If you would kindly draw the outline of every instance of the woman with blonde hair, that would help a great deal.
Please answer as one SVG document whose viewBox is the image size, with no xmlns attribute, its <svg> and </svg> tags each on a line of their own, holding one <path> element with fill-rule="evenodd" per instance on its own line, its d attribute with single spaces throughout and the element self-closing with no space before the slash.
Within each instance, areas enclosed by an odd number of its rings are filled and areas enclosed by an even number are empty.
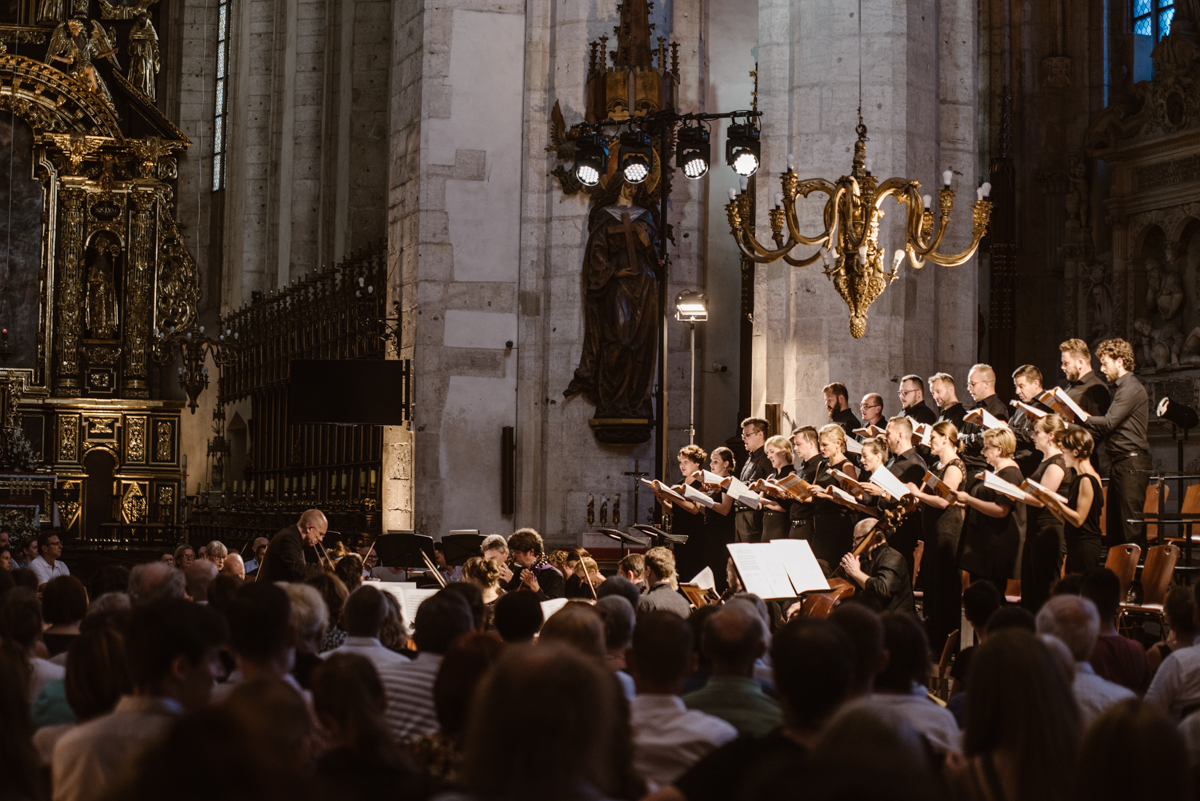
<svg viewBox="0 0 1200 801">
<path fill-rule="evenodd" d="M 839 470 L 852 478 L 857 478 L 858 472 L 853 463 L 845 456 L 846 440 L 845 433 L 841 426 L 835 423 L 831 423 L 822 427 L 818 433 L 819 450 L 824 460 L 822 470 L 827 469 Z"/>
<path fill-rule="evenodd" d="M 774 497 L 764 493 L 761 501 L 763 513 L 762 541 L 766 542 L 776 539 L 785 539 L 789 537 L 791 507 L 796 501 L 786 497 Z M 764 445 L 764 452 L 775 470 L 767 479 L 777 481 L 794 473 L 792 443 L 787 437 L 776 435 L 767 439 Z"/>
<path fill-rule="evenodd" d="M 494 562 L 483 557 L 472 557 L 466 561 L 462 567 L 462 574 L 463 580 L 478 587 L 481 591 L 485 612 L 485 630 L 494 630 L 493 620 L 495 604 L 498 599 L 506 593 L 500 586 L 502 574 L 499 566 Z"/>
<path fill-rule="evenodd" d="M 1027 493 L 1026 504 L 1037 509 L 1028 522 L 1028 532 L 1022 554 L 1021 578 L 1022 582 L 1022 606 L 1035 613 L 1050 595 L 1050 588 L 1061 575 L 1065 548 L 1063 522 L 1033 496 Z M 1074 473 L 1066 466 L 1062 450 L 1055 438 L 1067 429 L 1063 419 L 1058 414 L 1049 414 L 1036 421 L 1033 426 L 1033 440 L 1035 448 L 1043 454 L 1043 459 L 1029 479 L 1043 486 L 1047 491 L 1066 496 L 1075 477 Z"/>
<path fill-rule="evenodd" d="M 989 579 L 999 588 L 1005 587 L 1009 578 L 1016 577 L 1026 525 L 1026 507 L 1024 503 L 986 486 L 983 480 L 976 480 L 968 491 L 958 490 L 955 498 L 968 510 L 960 543 L 959 565 L 970 573 L 972 580 Z M 1016 447 L 1015 434 L 1006 427 L 983 432 L 983 454 L 996 476 L 1014 486 L 1019 486 L 1024 479 L 1013 457 Z"/>
<path fill-rule="evenodd" d="M 824 490 L 824 494 L 814 500 L 813 521 L 815 548 L 831 566 L 840 562 L 842 556 L 852 548 L 853 532 L 857 519 L 851 510 L 831 500 L 829 488 L 838 485 L 837 476 L 839 472 L 857 480 L 857 470 L 844 453 L 846 439 L 844 430 L 839 424 L 831 423 L 818 430 L 818 448 L 822 459 L 818 466 L 814 484 Z"/>
</svg>

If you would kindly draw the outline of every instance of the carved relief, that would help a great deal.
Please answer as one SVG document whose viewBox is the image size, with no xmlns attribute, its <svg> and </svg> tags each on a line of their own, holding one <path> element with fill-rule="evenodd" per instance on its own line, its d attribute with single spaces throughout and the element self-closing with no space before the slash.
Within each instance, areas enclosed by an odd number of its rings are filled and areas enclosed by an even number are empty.
<svg viewBox="0 0 1200 801">
<path fill-rule="evenodd" d="M 155 201 L 155 195 L 139 191 L 133 197 L 134 207 L 131 225 L 131 248 L 127 281 L 127 310 L 125 332 L 125 374 L 124 381 L 126 394 L 133 397 L 148 397 L 147 370 L 151 305 L 152 261 L 152 213 Z"/>
<path fill-rule="evenodd" d="M 145 437 L 146 417 L 127 417 L 126 422 L 126 452 L 127 460 L 133 462 L 145 462 Z"/>
<path fill-rule="evenodd" d="M 81 508 L 81 504 L 78 499 L 81 486 L 81 482 L 69 480 L 61 483 L 60 487 L 69 498 L 74 496 L 75 500 L 57 502 L 61 525 L 66 529 L 72 528 L 78 520 Z"/>
<path fill-rule="evenodd" d="M 92 438 L 111 439 L 114 433 L 114 429 L 118 421 L 118 418 L 87 418 L 86 422 L 88 438 Z"/>
<path fill-rule="evenodd" d="M 76 417 L 59 417 L 59 461 L 66 462 L 74 462 L 78 460 L 78 421 Z"/>
<path fill-rule="evenodd" d="M 124 522 L 130 524 L 145 522 L 147 513 L 147 500 L 138 483 L 133 482 L 128 484 L 121 502 L 121 511 Z"/>
<path fill-rule="evenodd" d="M 170 423 L 165 421 L 158 421 L 156 428 L 156 435 L 155 458 L 158 461 L 171 461 L 173 454 L 173 446 L 172 427 Z"/>
<path fill-rule="evenodd" d="M 83 235 L 84 207 L 84 192 L 75 188 L 62 191 L 63 214 L 59 233 L 60 243 L 58 302 L 57 307 L 58 319 L 57 338 L 55 346 L 58 375 L 55 395 L 76 396 L 80 395 L 78 347 L 81 332 Z"/>
<path fill-rule="evenodd" d="M 174 487 L 170 485 L 161 485 L 158 487 L 157 498 L 158 514 L 159 522 L 166 523 L 172 523 L 175 492 Z"/>
</svg>

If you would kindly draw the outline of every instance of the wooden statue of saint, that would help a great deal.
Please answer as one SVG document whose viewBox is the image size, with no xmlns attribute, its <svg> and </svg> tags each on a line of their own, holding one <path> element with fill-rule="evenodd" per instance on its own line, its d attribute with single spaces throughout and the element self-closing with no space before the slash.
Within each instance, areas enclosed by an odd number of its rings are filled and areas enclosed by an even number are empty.
<svg viewBox="0 0 1200 801">
<path fill-rule="evenodd" d="M 657 181 L 635 184 L 626 183 L 617 171 L 610 169 L 607 181 L 594 194 L 583 266 L 584 343 L 580 361 L 564 397 L 582 394 L 596 406 L 595 419 L 652 419 L 650 387 L 656 361 L 660 319 L 658 284 L 661 247 L 659 226 L 651 194 Z"/>
</svg>

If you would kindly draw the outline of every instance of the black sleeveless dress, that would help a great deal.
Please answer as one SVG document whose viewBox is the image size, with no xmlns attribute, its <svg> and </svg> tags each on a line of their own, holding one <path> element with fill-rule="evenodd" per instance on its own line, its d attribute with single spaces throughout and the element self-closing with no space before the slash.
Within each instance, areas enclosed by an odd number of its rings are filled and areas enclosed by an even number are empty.
<svg viewBox="0 0 1200 801">
<path fill-rule="evenodd" d="M 836 569 L 844 555 L 852 549 L 853 529 L 859 518 L 855 512 L 830 500 L 816 499 L 813 504 L 814 535 L 810 544 L 815 556 L 829 565 L 831 569 Z M 831 468 L 827 460 L 821 460 L 815 482 L 817 486 L 827 489 L 832 486 L 838 486 L 836 478 L 830 474 L 830 470 L 841 470 L 841 465 Z"/>
<path fill-rule="evenodd" d="M 993 518 L 973 508 L 967 511 L 959 547 L 959 566 L 970 573 L 973 579 L 986 579 L 992 581 L 1003 594 L 1009 578 L 1019 578 L 1020 556 L 1026 528 L 1026 506 L 1023 502 L 1015 501 L 985 486 L 982 480 L 972 482 L 969 491 L 971 496 L 981 500 L 1009 506 L 1010 512 L 1003 518 Z M 1012 465 L 998 472 L 998 477 L 1017 486 L 1024 480 L 1018 467 Z"/>
<path fill-rule="evenodd" d="M 672 534 L 689 536 L 686 544 L 673 546 L 677 573 L 681 582 L 690 581 L 706 564 L 704 554 L 705 516 L 703 512 L 694 514 L 674 505 L 672 509 Z M 696 488 L 700 487 L 699 483 L 691 485 Z"/>
<path fill-rule="evenodd" d="M 705 509 L 704 516 L 703 552 L 705 564 L 712 569 L 718 593 L 723 594 L 727 588 L 726 569 L 729 554 L 726 546 L 736 541 L 735 518 L 735 510 L 731 507 L 729 514 L 723 515 L 713 509 Z M 724 490 L 719 489 L 710 494 L 715 504 L 720 505 L 724 499 Z"/>
<path fill-rule="evenodd" d="M 777 498 L 773 496 L 769 496 L 771 500 L 778 504 L 783 508 L 782 512 L 777 511 L 763 507 L 763 530 L 762 541 L 766 542 L 776 539 L 788 539 L 790 529 L 790 512 L 795 500 Z M 776 480 L 783 478 L 795 472 L 793 465 L 787 464 L 773 473 L 770 478 Z"/>
<path fill-rule="evenodd" d="M 1050 596 L 1050 590 L 1061 574 L 1063 556 L 1066 552 L 1063 525 L 1047 508 L 1034 508 L 1030 510 L 1027 533 L 1022 554 L 1022 596 L 1021 605 L 1035 614 Z M 1056 492 L 1065 496 L 1070 489 L 1074 473 L 1067 468 L 1062 455 L 1059 454 L 1043 460 L 1028 478 L 1040 483 L 1048 469 L 1053 466 L 1059 467 L 1064 473 L 1062 481 Z"/>
<path fill-rule="evenodd" d="M 925 544 L 921 573 L 924 577 L 924 608 L 930 645 L 935 653 L 939 653 L 950 633 L 960 627 L 962 586 L 957 556 L 963 525 L 963 509 L 956 505 L 941 510 L 922 503 L 921 508 L 922 533 Z M 960 488 L 965 485 L 966 468 L 962 460 L 956 457 L 949 464 L 932 467 L 931 472 L 939 479 L 944 479 L 949 467 L 957 467 L 961 474 Z"/>
<path fill-rule="evenodd" d="M 1077 477 L 1068 496 L 1068 506 L 1077 510 L 1081 484 L 1086 480 L 1092 484 L 1093 500 L 1087 516 L 1080 527 L 1068 525 L 1064 526 L 1064 536 L 1066 548 L 1066 573 L 1081 573 L 1101 565 L 1102 540 L 1100 526 L 1104 503 L 1101 484 L 1097 478 L 1088 474 L 1082 474 Z"/>
</svg>

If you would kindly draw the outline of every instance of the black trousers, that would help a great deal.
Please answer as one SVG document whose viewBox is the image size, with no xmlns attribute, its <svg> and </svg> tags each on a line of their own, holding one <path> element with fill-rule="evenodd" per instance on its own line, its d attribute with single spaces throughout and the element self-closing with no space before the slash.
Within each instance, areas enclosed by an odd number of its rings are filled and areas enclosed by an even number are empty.
<svg viewBox="0 0 1200 801">
<path fill-rule="evenodd" d="M 1135 456 L 1112 458 L 1107 495 L 1107 543 L 1110 547 L 1128 543 L 1138 543 L 1145 549 L 1145 527 L 1125 521 L 1142 518 L 1151 465 L 1149 454 L 1140 453 Z"/>
<path fill-rule="evenodd" d="M 754 510 L 743 508 L 735 511 L 735 520 L 736 542 L 743 543 L 757 543 L 762 541 L 763 521 L 763 512 L 759 510 Z"/>
</svg>

